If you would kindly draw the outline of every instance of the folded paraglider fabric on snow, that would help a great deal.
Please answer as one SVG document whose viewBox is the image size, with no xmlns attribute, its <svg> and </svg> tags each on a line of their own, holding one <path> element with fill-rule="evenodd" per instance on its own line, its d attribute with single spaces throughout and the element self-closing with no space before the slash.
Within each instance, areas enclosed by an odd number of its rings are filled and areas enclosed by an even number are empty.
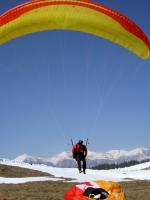
<svg viewBox="0 0 150 200">
<path fill-rule="evenodd" d="M 99 181 L 89 182 L 85 182 L 81 184 L 73 186 L 73 187 L 66 192 L 64 196 L 64 200 L 88 200 L 92 199 L 99 200 L 103 199 L 110 200 L 125 200 L 125 195 L 119 183 L 110 181 L 97 180 Z"/>
</svg>

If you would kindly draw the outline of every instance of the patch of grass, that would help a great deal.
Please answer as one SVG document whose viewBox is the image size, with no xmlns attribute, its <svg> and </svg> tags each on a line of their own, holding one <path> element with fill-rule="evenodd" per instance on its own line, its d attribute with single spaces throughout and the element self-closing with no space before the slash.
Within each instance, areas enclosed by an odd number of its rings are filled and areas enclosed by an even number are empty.
<svg viewBox="0 0 150 200">
<path fill-rule="evenodd" d="M 37 182 L 22 184 L 12 185 L 14 184 L 7 184 L 9 185 L 4 184 L 0 185 L 0 199 L 3 200 L 4 198 L 8 200 L 63 200 L 64 193 L 71 187 L 76 184 L 74 183 L 69 183 L 59 182 L 48 181 L 44 182 Z M 131 181 L 129 182 L 125 182 L 121 183 L 126 195 L 126 200 L 149 200 L 150 198 L 150 181 Z"/>
<path fill-rule="evenodd" d="M 16 167 L 12 166 L 2 165 L 0 163 L 0 177 L 18 178 L 27 177 L 31 177 L 46 176 L 50 176 L 50 174 L 34 170 L 32 170 L 24 168 Z"/>
<path fill-rule="evenodd" d="M 150 181 L 132 181 L 128 182 L 125 182 L 121 183 L 122 186 L 124 190 L 126 195 L 126 199 L 129 200 L 150 200 Z"/>
<path fill-rule="evenodd" d="M 15 185 L 11 184 L 6 185 L 4 184 L 0 185 L 0 199 L 3 200 L 4 198 L 8 200 L 63 200 L 64 193 L 72 186 L 75 184 L 71 183 L 55 182 L 49 181 L 45 181 L 47 182 L 35 182 L 23 184 L 19 184 Z"/>
</svg>

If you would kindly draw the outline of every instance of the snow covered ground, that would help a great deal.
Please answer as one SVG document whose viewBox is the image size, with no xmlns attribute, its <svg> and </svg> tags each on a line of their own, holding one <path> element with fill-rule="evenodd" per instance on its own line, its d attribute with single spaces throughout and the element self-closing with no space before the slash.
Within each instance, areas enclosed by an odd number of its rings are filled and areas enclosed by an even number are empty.
<svg viewBox="0 0 150 200">
<path fill-rule="evenodd" d="M 61 168 L 51 167 L 44 165 L 32 165 L 25 163 L 20 163 L 9 160 L 2 160 L 4 161 L 0 161 L 0 164 L 5 164 L 5 165 L 22 167 L 24 168 L 36 170 L 48 173 L 55 176 L 53 177 L 36 177 L 16 178 L 8 178 L 0 177 L 0 184 L 4 183 L 8 184 L 9 183 L 15 184 L 28 182 L 39 181 L 45 181 L 50 180 L 55 181 L 62 180 L 66 181 L 66 178 L 71 180 L 73 182 L 79 182 L 93 180 L 108 180 L 115 181 L 136 180 L 150 180 L 150 162 L 145 163 L 133 166 L 120 169 L 106 170 L 95 170 L 87 169 L 87 174 L 79 174 L 77 169 L 75 168 Z"/>
</svg>

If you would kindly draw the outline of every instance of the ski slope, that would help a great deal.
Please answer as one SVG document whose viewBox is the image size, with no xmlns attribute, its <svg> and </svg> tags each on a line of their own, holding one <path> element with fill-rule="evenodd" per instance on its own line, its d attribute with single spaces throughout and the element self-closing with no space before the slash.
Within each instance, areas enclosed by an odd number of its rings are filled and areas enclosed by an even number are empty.
<svg viewBox="0 0 150 200">
<path fill-rule="evenodd" d="M 129 167 L 119 169 L 107 170 L 97 170 L 87 169 L 86 174 L 79 174 L 77 169 L 75 168 L 63 168 L 51 167 L 44 165 L 32 165 L 25 163 L 20 163 L 9 160 L 2 160 L 4 161 L 0 161 L 0 164 L 3 164 L 11 166 L 16 166 L 29 169 L 37 170 L 43 172 L 49 173 L 50 174 L 54 176 L 52 177 L 36 177 L 16 178 L 8 178 L 0 177 L 0 184 L 4 183 L 6 184 L 10 183 L 14 184 L 30 182 L 37 181 L 49 181 L 47 180 L 56 181 L 62 181 L 81 182 L 85 181 L 104 180 L 108 180 L 122 182 L 120 181 L 133 180 L 150 180 L 150 162 L 145 163 Z M 66 180 L 66 179 L 70 179 L 71 180 Z"/>
</svg>

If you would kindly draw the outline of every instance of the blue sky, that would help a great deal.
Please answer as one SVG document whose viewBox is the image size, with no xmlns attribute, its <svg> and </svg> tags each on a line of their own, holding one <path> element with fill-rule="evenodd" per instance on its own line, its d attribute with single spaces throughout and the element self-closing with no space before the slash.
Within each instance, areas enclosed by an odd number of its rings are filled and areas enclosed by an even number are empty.
<svg viewBox="0 0 150 200">
<path fill-rule="evenodd" d="M 0 157 L 6 157 L 13 158 L 23 153 L 42 156 L 50 156 L 63 151 L 71 149 L 70 138 L 74 140 L 83 139 L 89 138 L 90 143 L 88 148 L 94 151 L 105 151 L 113 149 L 130 149 L 138 147 L 144 147 L 149 148 L 150 134 L 150 60 L 142 60 L 127 50 L 110 42 L 95 36 L 83 33 L 67 31 L 47 31 L 33 34 L 18 38 L 0 46 L 0 139 Z M 135 0 L 102 0 L 101 3 L 115 9 L 129 17 L 140 26 L 150 38 L 150 28 L 149 24 L 150 14 L 149 10 L 150 6 L 150 0 L 139 1 Z M 0 13 L 1 13 L 14 6 L 26 1 L 20 0 L 12 1 L 0 0 Z"/>
</svg>

